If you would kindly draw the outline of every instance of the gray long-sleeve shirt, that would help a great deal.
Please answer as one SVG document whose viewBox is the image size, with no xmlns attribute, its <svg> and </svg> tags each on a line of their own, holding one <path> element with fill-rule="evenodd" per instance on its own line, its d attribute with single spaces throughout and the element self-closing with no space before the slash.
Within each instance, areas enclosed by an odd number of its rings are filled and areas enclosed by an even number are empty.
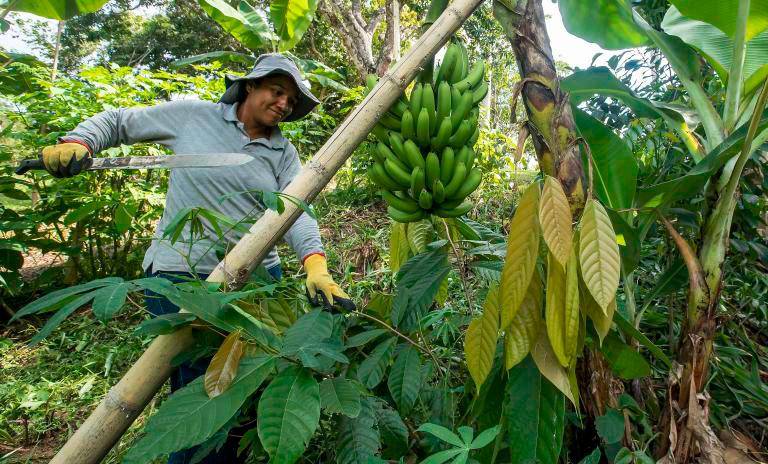
<svg viewBox="0 0 768 464">
<path fill-rule="evenodd" d="M 173 170 L 170 175 L 165 208 L 143 262 L 143 268 L 155 271 L 173 271 L 210 273 L 219 261 L 211 245 L 217 236 L 211 224 L 203 220 L 206 240 L 190 240 L 190 229 L 188 224 L 178 241 L 173 245 L 168 238 L 163 239 L 163 232 L 174 217 L 185 207 L 202 207 L 216 211 L 238 222 L 247 217 L 250 223 L 261 217 L 265 208 L 251 191 L 282 191 L 299 172 L 301 165 L 296 149 L 275 126 L 270 139 L 250 139 L 236 115 L 236 105 L 200 101 L 175 101 L 148 107 L 124 108 L 102 112 L 81 123 L 61 140 L 78 140 L 85 143 L 96 153 L 114 146 L 144 142 L 156 143 L 168 147 L 175 153 L 208 155 L 212 153 L 233 152 L 245 153 L 253 157 L 252 161 L 240 166 L 207 168 L 185 168 Z M 323 252 L 317 222 L 304 212 L 284 236 L 300 258 L 316 252 Z M 233 230 L 226 233 L 224 244 L 228 250 L 242 237 L 243 233 Z M 279 257 L 273 248 L 262 263 L 267 269 L 280 263 Z M 226 195 L 230 195 L 224 202 L 219 201 Z"/>
</svg>

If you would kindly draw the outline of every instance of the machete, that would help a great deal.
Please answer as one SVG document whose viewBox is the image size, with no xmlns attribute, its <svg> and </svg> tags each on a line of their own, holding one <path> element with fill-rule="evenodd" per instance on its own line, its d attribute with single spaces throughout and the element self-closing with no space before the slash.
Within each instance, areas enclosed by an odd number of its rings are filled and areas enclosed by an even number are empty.
<svg viewBox="0 0 768 464">
<path fill-rule="evenodd" d="M 208 153 L 204 154 L 189 154 L 158 156 L 121 157 L 111 158 L 89 158 L 85 163 L 84 170 L 133 169 L 149 169 L 200 168 L 232 166 L 241 165 L 252 161 L 254 157 L 241 153 Z M 30 170 L 44 170 L 45 167 L 41 158 L 37 159 L 29 159 L 21 161 L 15 172 L 18 176 Z"/>
</svg>

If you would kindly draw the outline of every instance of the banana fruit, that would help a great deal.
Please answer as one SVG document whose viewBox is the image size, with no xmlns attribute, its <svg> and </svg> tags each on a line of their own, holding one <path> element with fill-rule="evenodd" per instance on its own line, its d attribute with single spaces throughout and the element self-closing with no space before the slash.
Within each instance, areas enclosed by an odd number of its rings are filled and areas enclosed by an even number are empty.
<svg viewBox="0 0 768 464">
<path fill-rule="evenodd" d="M 375 161 L 368 171 L 369 178 L 381 189 L 381 195 L 387 204 L 389 217 L 399 222 L 415 222 L 432 215 L 447 218 L 465 215 L 474 205 L 466 198 L 478 188 L 482 181 L 482 173 L 475 165 L 475 153 L 473 149 L 479 135 L 478 119 L 479 111 L 478 106 L 487 93 L 488 85 L 485 80 L 486 64 L 482 61 L 470 63 L 466 47 L 458 40 L 453 40 L 448 46 L 441 64 L 431 72 L 421 74 L 421 82 L 415 82 L 408 97 L 402 96 L 381 116 L 372 133 L 378 141 L 372 154 Z M 376 76 L 368 76 L 365 83 L 369 93 L 376 84 Z"/>
</svg>

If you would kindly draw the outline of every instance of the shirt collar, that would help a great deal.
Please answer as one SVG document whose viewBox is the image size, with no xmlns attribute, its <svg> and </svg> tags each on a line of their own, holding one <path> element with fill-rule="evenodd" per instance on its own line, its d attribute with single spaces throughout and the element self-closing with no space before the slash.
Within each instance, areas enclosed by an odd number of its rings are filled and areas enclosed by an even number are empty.
<svg viewBox="0 0 768 464">
<path fill-rule="evenodd" d="M 269 140 L 259 139 L 256 142 L 273 149 L 284 149 L 287 141 L 280 130 L 279 126 L 275 126 L 272 131 Z M 236 102 L 232 104 L 222 103 L 222 116 L 224 120 L 242 125 L 237 116 L 237 108 L 240 103 Z"/>
</svg>

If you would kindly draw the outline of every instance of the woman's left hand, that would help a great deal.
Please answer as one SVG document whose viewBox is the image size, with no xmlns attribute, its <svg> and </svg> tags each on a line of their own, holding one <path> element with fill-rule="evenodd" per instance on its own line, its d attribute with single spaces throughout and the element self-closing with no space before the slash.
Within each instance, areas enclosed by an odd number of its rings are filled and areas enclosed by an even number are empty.
<svg viewBox="0 0 768 464">
<path fill-rule="evenodd" d="M 306 287 L 308 299 L 312 305 L 317 306 L 321 305 L 330 310 L 333 306 L 337 306 L 345 311 L 354 311 L 356 306 L 347 294 L 334 282 L 327 269 L 327 262 L 324 256 L 320 254 L 312 254 L 304 260 L 304 266 L 307 272 Z"/>
</svg>

